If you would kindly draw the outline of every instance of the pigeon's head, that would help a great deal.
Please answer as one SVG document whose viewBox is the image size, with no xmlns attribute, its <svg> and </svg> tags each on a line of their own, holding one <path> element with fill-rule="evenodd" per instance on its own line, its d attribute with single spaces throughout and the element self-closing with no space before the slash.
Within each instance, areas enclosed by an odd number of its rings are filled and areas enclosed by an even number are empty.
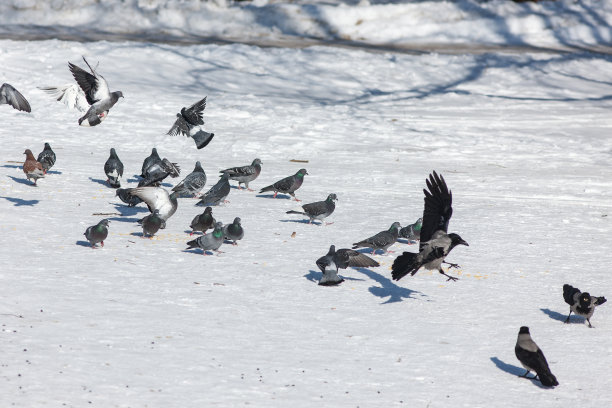
<svg viewBox="0 0 612 408">
<path fill-rule="evenodd" d="M 525 326 L 522 326 L 519 331 L 519 334 L 529 334 L 530 332 L 529 333 L 529 328 Z"/>
<path fill-rule="evenodd" d="M 421 229 L 422 225 L 423 218 L 419 218 L 414 225 L 414 227 L 413 228 L 418 231 L 419 230 Z"/>
<path fill-rule="evenodd" d="M 51 147 L 49 143 L 45 143 L 44 146 L 44 150 L 51 150 Z"/>
<path fill-rule="evenodd" d="M 579 299 L 581 307 L 586 307 L 590 306 L 591 302 L 591 297 L 589 293 L 587 292 L 585 292 L 580 295 L 580 299 Z"/>
<path fill-rule="evenodd" d="M 114 94 L 118 97 L 116 98 L 122 97 L 120 98 L 124 98 L 122 91 L 116 91 L 112 93 Z"/>
<path fill-rule="evenodd" d="M 253 160 L 252 165 L 252 166 L 259 165 L 261 166 L 262 164 L 261 160 L 258 158 L 257 158 Z"/>
<path fill-rule="evenodd" d="M 197 161 L 195 165 L 194 172 L 204 172 L 203 167 L 202 169 L 201 162 L 199 161 Z"/>
<path fill-rule="evenodd" d="M 389 229 L 390 232 L 399 231 L 400 228 L 401 230 L 401 224 L 398 222 L 394 222 Z"/>
<path fill-rule="evenodd" d="M 101 225 L 105 225 L 103 226 L 109 227 L 109 225 L 110 221 L 107 219 L 103 219 L 97 224 Z"/>
<path fill-rule="evenodd" d="M 338 201 L 338 199 L 335 193 L 332 193 L 328 195 L 327 200 L 328 201 Z"/>
<path fill-rule="evenodd" d="M 116 152 L 114 148 L 111 148 L 110 151 L 110 155 L 114 157 L 118 156 L 117 155 Z"/>
<path fill-rule="evenodd" d="M 236 217 L 233 222 L 233 224 L 238 225 L 240 225 L 241 221 L 241 218 L 240 217 Z"/>
<path fill-rule="evenodd" d="M 333 255 L 335 252 L 335 245 L 330 245 L 329 251 L 328 254 Z"/>
<path fill-rule="evenodd" d="M 306 169 L 300 169 L 296 174 L 296 176 L 301 178 L 302 177 L 305 175 L 309 175 L 308 174 Z"/>
<path fill-rule="evenodd" d="M 458 245 L 462 245 L 469 246 L 469 244 L 461 238 L 458 234 L 454 233 L 448 234 L 451 240 L 451 248 L 452 248 Z"/>
<path fill-rule="evenodd" d="M 219 177 L 223 180 L 228 181 L 230 176 L 229 173 L 221 173 L 223 174 Z"/>
<path fill-rule="evenodd" d="M 212 211 L 212 207 L 209 206 L 205 208 L 204 213 L 206 214 L 210 214 Z"/>
</svg>

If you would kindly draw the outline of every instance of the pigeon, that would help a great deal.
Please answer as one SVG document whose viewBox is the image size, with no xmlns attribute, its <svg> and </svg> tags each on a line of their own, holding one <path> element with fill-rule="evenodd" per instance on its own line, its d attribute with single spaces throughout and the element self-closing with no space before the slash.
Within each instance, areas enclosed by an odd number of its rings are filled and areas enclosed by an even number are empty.
<svg viewBox="0 0 612 408">
<path fill-rule="evenodd" d="M 397 239 L 400 226 L 400 222 L 394 222 L 388 230 L 382 231 L 373 236 L 366 239 L 353 244 L 352 249 L 363 247 L 372 248 L 372 255 L 377 249 L 382 249 L 386 253 L 388 248 L 395 243 Z"/>
<path fill-rule="evenodd" d="M 260 175 L 262 162 L 259 158 L 257 158 L 249 165 L 238 167 L 234 167 L 230 168 L 220 171 L 222 173 L 228 173 L 231 180 L 239 181 L 238 188 L 241 189 L 240 184 L 244 183 L 248 191 L 254 191 L 249 188 L 249 182 L 253 181 Z"/>
<path fill-rule="evenodd" d="M 55 164 L 56 160 L 56 155 L 52 149 L 49 143 L 45 143 L 43 151 L 38 155 L 37 161 L 42 164 L 45 175 L 51 167 Z"/>
<path fill-rule="evenodd" d="M 111 147 L 110 151 L 110 155 L 104 165 L 104 171 L 107 177 L 109 185 L 114 188 L 120 188 L 120 180 L 123 175 L 124 168 L 123 164 L 117 155 L 115 149 Z"/>
<path fill-rule="evenodd" d="M 149 208 L 149 211 L 153 213 L 155 210 L 159 210 L 159 216 L 165 221 L 169 219 L 176 211 L 178 206 L 177 193 L 173 192 L 170 194 L 164 189 L 160 187 L 139 187 L 127 189 L 128 193 L 133 196 L 136 196 L 146 203 Z"/>
<path fill-rule="evenodd" d="M 445 180 L 434 171 L 426 182 L 429 191 L 425 190 L 423 221 L 420 233 L 420 240 L 419 253 L 403 252 L 403 254 L 396 258 L 392 266 L 392 276 L 394 280 L 398 280 L 408 274 L 414 275 L 421 267 L 431 270 L 437 270 L 449 280 L 455 281 L 459 279 L 446 274 L 441 267 L 442 263 L 446 263 L 456 268 L 460 266 L 445 261 L 446 257 L 455 246 L 460 245 L 470 246 L 456 233 L 447 233 L 449 223 L 452 213 L 452 193 L 447 187 Z"/>
<path fill-rule="evenodd" d="M 216 205 L 222 202 L 226 202 L 225 199 L 229 194 L 231 189 L 229 182 L 229 176 L 227 173 L 223 173 L 218 182 L 207 191 L 202 197 L 202 198 L 196 205 L 200 206 L 209 205 Z"/>
<path fill-rule="evenodd" d="M 147 236 L 151 237 L 157 233 L 160 228 L 165 228 L 165 221 L 161 218 L 159 214 L 160 214 L 159 209 L 155 209 L 152 214 L 145 217 L 141 220 L 141 224 L 143 229 L 143 238 Z"/>
<path fill-rule="evenodd" d="M 203 148 L 207 146 L 211 141 L 215 135 L 214 133 L 210 133 L 205 131 L 201 129 L 199 129 L 199 130 L 191 135 L 191 137 L 194 141 L 198 150 Z"/>
<path fill-rule="evenodd" d="M 147 157 L 143 162 L 142 169 L 140 177 L 145 178 L 146 176 L 147 170 L 152 166 L 156 164 L 161 162 L 162 160 L 158 154 L 156 148 L 153 148 L 150 156 Z"/>
<path fill-rule="evenodd" d="M 199 248 L 203 249 L 203 255 L 207 255 L 206 251 L 210 250 L 220 252 L 222 252 L 218 250 L 222 244 L 224 240 L 223 225 L 221 222 L 216 222 L 214 230 L 211 234 L 201 236 L 194 240 L 187 242 L 188 248 L 186 249 Z"/>
<path fill-rule="evenodd" d="M 74 78 L 85 94 L 87 102 L 91 105 L 83 117 L 78 120 L 79 125 L 84 126 L 95 126 L 101 123 L 106 117 L 109 111 L 123 95 L 121 91 L 110 92 L 108 85 L 105 79 L 93 69 L 83 56 L 84 61 L 90 69 L 91 74 L 81 68 L 69 62 L 69 68 L 72 73 Z"/>
<path fill-rule="evenodd" d="M 534 371 L 537 376 L 529 379 L 538 378 L 543 386 L 553 387 L 559 385 L 559 384 L 556 378 L 551 372 L 545 357 L 542 351 L 532 339 L 528 327 L 524 326 L 520 328 L 515 349 L 516 356 L 523 366 L 527 371 L 522 377 L 528 378 L 527 376 L 530 371 Z"/>
<path fill-rule="evenodd" d="M 148 168 L 143 179 L 139 182 L 138 187 L 155 186 L 159 186 L 163 180 L 169 176 L 176 179 L 180 174 L 180 167 L 175 163 L 170 162 L 168 159 L 164 158 L 163 160 L 154 164 Z"/>
<path fill-rule="evenodd" d="M 25 149 L 24 154 L 26 155 L 26 159 L 23 165 L 23 170 L 26 175 L 27 179 L 30 180 L 30 178 L 34 179 L 34 185 L 36 186 L 37 179 L 44 178 L 44 174 L 43 165 L 35 159 L 30 149 Z"/>
<path fill-rule="evenodd" d="M 592 296 L 587 292 L 582 292 L 577 288 L 575 288 L 568 284 L 563 284 L 563 296 L 565 301 L 570 307 L 570 311 L 565 323 L 568 323 L 572 312 L 578 315 L 585 317 L 590 327 L 592 327 L 590 320 L 595 310 L 595 306 L 599 306 L 608 300 L 604 297 L 596 297 Z"/>
<path fill-rule="evenodd" d="M 241 219 L 238 217 L 236 217 L 233 222 L 233 223 L 225 225 L 223 228 L 224 238 L 232 241 L 232 245 L 237 245 L 237 241 L 242 239 L 244 235 L 244 231 L 241 225 Z"/>
<path fill-rule="evenodd" d="M 177 115 L 177 118 L 170 130 L 166 133 L 169 135 L 174 136 L 181 134 L 188 137 L 192 137 L 191 133 L 193 129 L 204 124 L 203 117 L 203 112 L 206 106 L 206 101 L 207 97 L 204 98 L 195 103 L 188 108 L 184 107 L 181 110 Z M 205 147 L 210 141 L 214 135 L 203 131 L 203 133 L 194 138 L 199 149 Z"/>
<path fill-rule="evenodd" d="M 329 194 L 326 200 L 307 204 L 301 206 L 301 212 L 299 209 L 295 210 L 291 210 L 286 212 L 288 214 L 299 214 L 304 215 L 309 217 L 309 225 L 315 220 L 319 220 L 321 221 L 333 213 L 335 209 L 335 205 L 334 201 L 338 201 L 336 194 L 332 193 L 333 194 Z"/>
<path fill-rule="evenodd" d="M 399 237 L 404 238 L 410 241 L 416 241 L 420 239 L 420 233 L 422 226 L 422 218 L 419 218 L 416 222 L 400 229 L 399 233 Z"/>
<path fill-rule="evenodd" d="M 204 170 L 201 165 L 200 161 L 197 161 L 194 168 L 193 172 L 189 174 L 178 184 L 172 188 L 172 191 L 176 191 L 180 196 L 189 195 L 195 198 L 205 185 L 207 180 L 206 174 Z"/>
<path fill-rule="evenodd" d="M 210 207 L 206 207 L 204 212 L 195 216 L 190 225 L 190 228 L 192 229 L 191 236 L 196 231 L 201 231 L 205 235 L 208 229 L 214 228 L 216 221 L 212 214 L 212 208 Z"/>
<path fill-rule="evenodd" d="M 328 253 L 316 261 L 317 267 L 322 271 L 323 275 L 318 284 L 324 286 L 330 286 L 337 285 L 343 282 L 345 280 L 338 276 L 338 269 L 345 269 L 348 267 L 378 267 L 380 264 L 366 255 L 351 249 L 339 249 L 337 252 L 334 245 L 331 245 Z"/>
<path fill-rule="evenodd" d="M 260 194 L 261 193 L 269 191 L 274 191 L 274 198 L 276 198 L 278 192 L 288 194 L 293 197 L 297 201 L 301 201 L 296 198 L 294 193 L 297 189 L 301 187 L 305 175 L 308 175 L 306 169 L 300 169 L 298 172 L 291 176 L 286 177 L 280 180 L 269 186 L 265 187 L 260 190 Z"/>
<path fill-rule="evenodd" d="M 87 228 L 84 234 L 86 238 L 90 243 L 93 249 L 95 248 L 97 243 L 100 243 L 103 248 L 104 242 L 108 235 L 108 229 L 110 221 L 107 219 L 102 219 L 98 224 L 91 226 Z"/>
<path fill-rule="evenodd" d="M 116 191 L 116 195 L 120 198 L 122 202 L 126 203 L 130 207 L 132 207 L 144 201 L 137 196 L 131 195 L 129 192 L 130 188 L 126 189 L 118 188 Z"/>
<path fill-rule="evenodd" d="M 28 102 L 22 94 L 16 89 L 11 85 L 7 83 L 3 83 L 0 87 L 0 104 L 7 104 L 14 108 L 18 110 L 27 112 L 31 112 L 31 108 Z"/>
<path fill-rule="evenodd" d="M 85 94 L 81 88 L 75 83 L 62 86 L 58 86 L 38 87 L 38 88 L 54 97 L 57 101 L 61 102 L 70 108 L 83 112 L 87 111 L 90 107 Z"/>
</svg>

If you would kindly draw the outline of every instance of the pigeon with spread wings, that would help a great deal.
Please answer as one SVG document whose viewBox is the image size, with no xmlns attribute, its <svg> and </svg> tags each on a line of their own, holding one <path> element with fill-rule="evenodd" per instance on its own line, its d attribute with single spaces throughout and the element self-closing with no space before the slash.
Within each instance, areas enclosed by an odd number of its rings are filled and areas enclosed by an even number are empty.
<svg viewBox="0 0 612 408">
<path fill-rule="evenodd" d="M 448 188 L 444 179 L 434 171 L 426 181 L 428 190 L 424 189 L 425 202 L 422 225 L 420 233 L 420 240 L 419 253 L 403 252 L 394 262 L 392 266 L 392 278 L 397 281 L 408 274 L 414 275 L 421 267 L 431 270 L 437 270 L 450 280 L 457 280 L 458 278 L 447 275 L 440 266 L 445 262 L 455 268 L 459 265 L 447 263 L 444 259 L 456 245 L 470 245 L 457 234 L 453 233 L 447 234 L 448 226 L 452 213 L 452 193 Z"/>
<path fill-rule="evenodd" d="M 3 83 L 0 87 L 0 104 L 7 104 L 14 108 L 18 110 L 27 112 L 31 112 L 31 108 L 28 102 L 24 96 L 16 89 L 11 85 L 7 83 Z"/>
</svg>

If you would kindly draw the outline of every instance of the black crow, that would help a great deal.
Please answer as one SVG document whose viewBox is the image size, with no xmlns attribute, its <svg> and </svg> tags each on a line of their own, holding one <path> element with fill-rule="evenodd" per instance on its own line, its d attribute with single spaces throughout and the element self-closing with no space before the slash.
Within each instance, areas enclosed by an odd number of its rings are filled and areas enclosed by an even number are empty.
<svg viewBox="0 0 612 408">
<path fill-rule="evenodd" d="M 542 351 L 532 339 L 528 327 L 524 326 L 520 328 L 515 349 L 516 356 L 523 366 L 527 371 L 522 377 L 530 378 L 526 376 L 530 371 L 534 371 L 536 373 L 536 377 L 531 378 L 532 379 L 537 377 L 544 386 L 555 386 L 559 384 L 556 378 L 551 372 L 545 357 Z"/>
<path fill-rule="evenodd" d="M 596 306 L 603 304 L 608 300 L 604 297 L 596 297 L 592 296 L 587 292 L 582 292 L 577 288 L 575 288 L 568 284 L 564 284 L 563 289 L 563 296 L 566 303 L 570 305 L 570 313 L 564 323 L 568 323 L 572 312 L 578 315 L 585 317 L 590 327 L 592 327 L 590 320 L 594 312 Z"/>
</svg>

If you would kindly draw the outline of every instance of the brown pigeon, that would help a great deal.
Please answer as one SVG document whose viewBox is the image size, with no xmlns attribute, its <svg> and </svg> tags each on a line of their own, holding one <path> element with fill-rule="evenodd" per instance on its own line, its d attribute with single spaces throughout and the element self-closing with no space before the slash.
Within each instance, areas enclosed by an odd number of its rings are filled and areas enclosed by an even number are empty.
<svg viewBox="0 0 612 408">
<path fill-rule="evenodd" d="M 26 155 L 26 159 L 23 165 L 23 170 L 26 175 L 27 179 L 34 178 L 34 186 L 38 178 L 44 178 L 44 173 L 42 164 L 35 159 L 31 150 L 27 148 L 24 153 Z"/>
</svg>

